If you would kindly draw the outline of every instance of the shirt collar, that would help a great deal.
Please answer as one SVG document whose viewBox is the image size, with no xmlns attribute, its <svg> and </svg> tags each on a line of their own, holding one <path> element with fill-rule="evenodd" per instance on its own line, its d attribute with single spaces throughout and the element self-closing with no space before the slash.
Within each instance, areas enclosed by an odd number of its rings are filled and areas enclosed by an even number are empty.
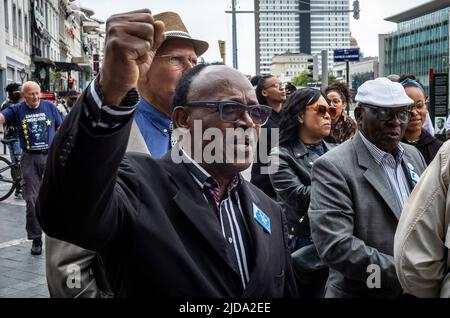
<svg viewBox="0 0 450 318">
<path fill-rule="evenodd" d="M 148 103 L 143 99 L 141 98 L 137 106 L 137 112 L 142 113 L 142 114 L 150 119 L 152 124 L 159 130 L 164 133 L 168 133 L 170 125 L 171 119 L 166 115 L 161 112 L 152 105 Z"/>
<path fill-rule="evenodd" d="M 386 157 L 393 156 L 397 164 L 398 165 L 401 161 L 404 153 L 404 149 L 401 145 L 400 142 L 396 147 L 393 152 L 394 155 L 387 153 L 384 151 L 380 149 L 372 143 L 363 135 L 361 131 L 357 132 L 359 133 L 366 147 L 375 160 L 378 165 L 382 164 L 381 163 Z"/>
<path fill-rule="evenodd" d="M 203 189 L 206 187 L 208 189 L 213 189 L 218 188 L 218 184 L 210 174 L 193 159 L 186 153 L 182 147 L 178 144 L 177 146 L 180 150 L 183 158 L 182 162 L 184 163 L 197 184 Z M 231 181 L 228 187 L 228 192 L 230 192 L 239 186 L 242 182 L 242 178 L 240 174 L 237 174 Z"/>
</svg>

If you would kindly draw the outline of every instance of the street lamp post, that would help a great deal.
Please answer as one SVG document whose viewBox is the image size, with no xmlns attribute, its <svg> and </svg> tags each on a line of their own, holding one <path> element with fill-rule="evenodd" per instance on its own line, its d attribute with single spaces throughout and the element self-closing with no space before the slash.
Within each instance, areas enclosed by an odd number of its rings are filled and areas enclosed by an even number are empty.
<svg viewBox="0 0 450 318">
<path fill-rule="evenodd" d="M 22 69 L 18 71 L 21 81 L 21 83 L 22 85 L 26 76 L 26 72 L 24 68 L 22 68 Z"/>
<path fill-rule="evenodd" d="M 46 77 L 46 72 L 45 68 L 41 68 L 40 72 L 39 73 L 40 79 L 43 81 Z"/>
</svg>

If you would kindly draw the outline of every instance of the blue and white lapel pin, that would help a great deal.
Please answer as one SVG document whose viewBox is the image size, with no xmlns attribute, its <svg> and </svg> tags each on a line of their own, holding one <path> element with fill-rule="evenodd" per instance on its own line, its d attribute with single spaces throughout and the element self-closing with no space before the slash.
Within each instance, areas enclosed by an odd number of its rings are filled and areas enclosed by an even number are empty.
<svg viewBox="0 0 450 318">
<path fill-rule="evenodd" d="M 420 176 L 414 171 L 414 167 L 411 163 L 407 163 L 409 173 L 411 178 L 413 182 L 417 184 L 419 180 Z"/>
<path fill-rule="evenodd" d="M 262 227 L 267 233 L 271 234 L 271 222 L 269 217 L 258 207 L 253 203 L 253 212 L 254 218 Z"/>
</svg>

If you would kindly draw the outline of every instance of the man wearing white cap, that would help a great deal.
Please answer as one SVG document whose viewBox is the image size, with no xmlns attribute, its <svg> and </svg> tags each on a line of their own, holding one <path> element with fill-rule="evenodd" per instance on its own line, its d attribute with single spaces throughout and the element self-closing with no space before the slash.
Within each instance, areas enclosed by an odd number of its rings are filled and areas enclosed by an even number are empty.
<svg viewBox="0 0 450 318">
<path fill-rule="evenodd" d="M 323 262 L 330 267 L 330 274 L 327 284 L 325 297 L 397 297 L 402 295 L 402 290 L 397 277 L 394 264 L 393 251 L 394 236 L 403 205 L 426 167 L 425 161 L 416 148 L 400 142 L 403 136 L 410 117 L 409 107 L 413 102 L 406 94 L 401 84 L 393 82 L 386 78 L 379 78 L 366 82 L 359 88 L 355 99 L 359 103 L 355 113 L 359 131 L 354 137 L 315 161 L 312 171 L 312 187 L 309 213 L 313 240 Z"/>
</svg>

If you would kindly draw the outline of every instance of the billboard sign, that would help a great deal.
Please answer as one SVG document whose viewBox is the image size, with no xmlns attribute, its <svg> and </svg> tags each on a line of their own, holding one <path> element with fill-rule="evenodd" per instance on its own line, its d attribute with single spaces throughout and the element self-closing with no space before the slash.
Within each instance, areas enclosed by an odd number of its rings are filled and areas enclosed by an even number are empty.
<svg viewBox="0 0 450 318">
<path fill-rule="evenodd" d="M 449 98 L 448 94 L 449 90 L 449 78 L 447 73 L 435 73 L 431 73 L 430 98 L 430 104 L 429 109 L 430 115 L 433 121 L 436 135 L 445 135 L 446 133 L 445 124 L 447 120 L 448 112 Z"/>
</svg>

